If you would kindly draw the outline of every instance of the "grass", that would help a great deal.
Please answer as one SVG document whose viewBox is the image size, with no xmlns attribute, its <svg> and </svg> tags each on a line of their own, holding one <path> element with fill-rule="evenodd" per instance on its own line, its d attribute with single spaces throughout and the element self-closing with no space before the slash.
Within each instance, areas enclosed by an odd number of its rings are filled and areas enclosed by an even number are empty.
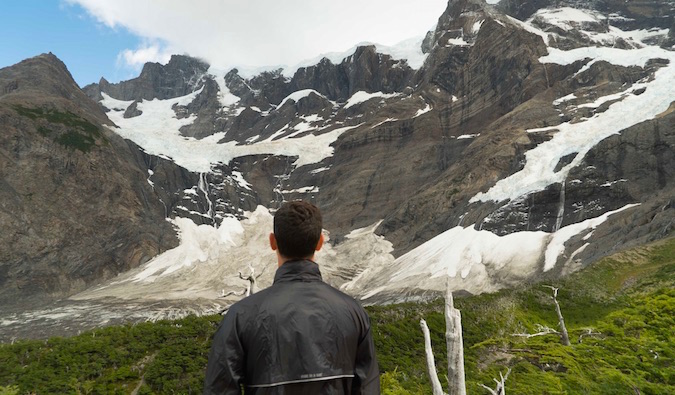
<svg viewBox="0 0 675 395">
<path fill-rule="evenodd" d="M 44 136 L 49 136 L 56 135 L 53 140 L 65 147 L 78 150 L 84 153 L 89 152 L 96 144 L 97 138 L 106 141 L 98 126 L 75 114 L 51 109 L 35 108 L 29 108 L 19 105 L 13 105 L 14 110 L 20 115 L 30 119 L 41 123 L 37 128 L 38 133 Z M 63 133 L 56 133 L 53 128 L 45 125 L 62 124 L 67 130 Z"/>
<path fill-rule="evenodd" d="M 455 305 L 462 313 L 467 389 L 468 394 L 487 394 L 480 384 L 493 385 L 492 379 L 511 369 L 506 385 L 508 394 L 634 394 L 675 394 L 675 334 L 675 237 L 661 242 L 607 258 L 554 284 L 561 289 L 558 298 L 570 334 L 571 346 L 563 346 L 556 334 L 528 338 L 516 337 L 514 333 L 533 333 L 537 324 L 556 327 L 557 321 L 549 290 L 537 284 L 517 289 L 455 299 Z M 211 337 L 221 317 L 217 315 L 99 329 L 71 338 L 54 338 L 44 341 L 21 341 L 11 345 L 0 345 L 0 394 L 49 393 L 129 393 L 142 381 L 139 393 L 200 393 Z M 447 366 L 444 333 L 443 302 L 438 301 L 428 304 L 410 303 L 369 308 L 384 394 L 431 394 L 425 362 L 419 319 L 425 318 L 430 328 L 437 366 L 443 383 Z M 594 335 L 585 335 L 590 327 Z"/>
</svg>

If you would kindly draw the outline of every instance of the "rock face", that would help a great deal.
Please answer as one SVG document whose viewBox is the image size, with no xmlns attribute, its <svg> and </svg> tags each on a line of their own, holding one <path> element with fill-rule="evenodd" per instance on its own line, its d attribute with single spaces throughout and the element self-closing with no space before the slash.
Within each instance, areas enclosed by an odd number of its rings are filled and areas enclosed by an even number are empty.
<svg viewBox="0 0 675 395">
<path fill-rule="evenodd" d="M 1 197 L 0 214 L 0 302 L 5 305 L 39 302 L 42 298 L 65 296 L 81 290 L 93 283 L 140 265 L 159 253 L 176 245 L 175 233 L 165 219 L 165 214 L 155 192 L 147 181 L 147 170 L 135 157 L 138 147 L 114 134 L 103 125 L 110 122 L 100 108 L 79 89 L 63 64 L 55 56 L 48 54 L 29 59 L 11 67 L 0 69 L 0 106 L 0 193 Z"/>
<path fill-rule="evenodd" d="M 290 92 L 305 89 L 314 89 L 332 100 L 345 101 L 355 93 L 359 91 L 375 92 L 380 91 L 387 93 L 400 92 L 407 86 L 413 73 L 412 69 L 403 61 L 395 60 L 390 56 L 377 53 L 375 46 L 363 46 L 357 48 L 354 54 L 344 59 L 342 63 L 335 65 L 325 58 L 317 65 L 299 69 L 294 75 L 289 84 Z"/>
<path fill-rule="evenodd" d="M 197 59 L 181 55 L 173 55 L 168 63 L 164 66 L 157 63 L 147 63 L 143 68 L 139 77 L 113 85 L 103 78 L 98 84 L 91 84 L 82 89 L 91 97 L 100 98 L 100 93 L 105 92 L 121 100 L 134 100 L 158 98 L 163 99 L 185 95 L 199 88 L 200 79 L 208 69 L 208 64 Z"/>
</svg>

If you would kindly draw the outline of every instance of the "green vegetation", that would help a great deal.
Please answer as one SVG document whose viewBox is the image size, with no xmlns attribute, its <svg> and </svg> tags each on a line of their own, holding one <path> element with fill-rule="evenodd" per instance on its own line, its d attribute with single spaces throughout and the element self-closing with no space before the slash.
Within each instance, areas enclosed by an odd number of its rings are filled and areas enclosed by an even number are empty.
<svg viewBox="0 0 675 395">
<path fill-rule="evenodd" d="M 58 124 L 66 127 L 67 131 L 55 137 L 54 141 L 66 147 L 79 150 L 84 153 L 89 152 L 99 138 L 105 139 L 98 126 L 77 115 L 70 112 L 62 112 L 57 110 L 38 108 L 29 108 L 14 104 L 13 108 L 18 114 L 41 123 L 36 129 L 41 135 L 46 136 L 54 134 L 54 130 L 44 125 L 47 124 Z"/>
<path fill-rule="evenodd" d="M 468 394 L 488 393 L 478 384 L 491 385 L 500 372 L 512 369 L 506 384 L 508 393 L 519 394 L 670 394 L 675 393 L 675 334 L 675 238 L 648 247 L 644 247 L 607 258 L 554 284 L 560 288 L 559 299 L 573 345 L 564 347 L 556 334 L 533 337 L 516 337 L 513 333 L 535 333 L 538 324 L 556 328 L 557 321 L 549 290 L 537 283 L 520 289 L 456 299 L 455 304 L 462 312 Z M 70 338 L 54 338 L 44 341 L 25 341 L 0 346 L 0 394 L 51 393 L 128 394 L 138 387 L 138 394 L 169 393 L 200 393 L 211 337 L 221 317 L 216 315 L 100 329 Z M 443 302 L 369 307 L 382 376 L 383 394 L 431 394 L 426 368 L 419 319 L 425 317 L 430 328 L 439 375 L 443 381 L 447 364 L 444 335 Z"/>
</svg>

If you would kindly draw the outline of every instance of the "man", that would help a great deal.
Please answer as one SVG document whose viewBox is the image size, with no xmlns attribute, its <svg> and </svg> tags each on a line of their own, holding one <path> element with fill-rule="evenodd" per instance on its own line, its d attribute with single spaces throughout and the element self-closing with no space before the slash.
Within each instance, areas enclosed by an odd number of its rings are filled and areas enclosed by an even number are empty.
<svg viewBox="0 0 675 395">
<path fill-rule="evenodd" d="M 296 201 L 283 204 L 274 217 L 274 232 L 269 235 L 270 247 L 276 251 L 279 266 L 272 286 L 241 300 L 230 307 L 215 334 L 208 362 L 203 394 L 241 394 L 242 386 L 246 394 L 380 394 L 379 374 L 368 316 L 361 306 L 353 299 L 323 282 L 318 266 L 314 261 L 314 254 L 321 249 L 323 242 L 321 213 L 318 208 L 308 202 Z"/>
</svg>

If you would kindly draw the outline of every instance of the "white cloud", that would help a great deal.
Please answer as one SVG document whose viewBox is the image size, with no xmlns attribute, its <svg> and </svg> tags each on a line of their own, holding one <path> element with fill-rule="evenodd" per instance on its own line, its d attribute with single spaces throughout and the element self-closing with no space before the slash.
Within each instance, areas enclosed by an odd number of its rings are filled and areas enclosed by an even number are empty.
<svg viewBox="0 0 675 395">
<path fill-rule="evenodd" d="M 166 52 L 186 53 L 206 60 L 213 65 L 222 68 L 237 66 L 252 67 L 295 64 L 324 52 L 343 51 L 362 41 L 391 45 L 414 36 L 421 36 L 434 25 L 446 6 L 448 0 L 424 0 L 413 2 L 406 0 L 282 0 L 194 0 L 189 2 L 180 0 L 65 0 L 70 4 L 79 4 L 99 22 L 111 28 L 125 28 L 150 44 L 121 52 L 120 59 L 132 66 L 145 59 L 162 60 Z"/>
<path fill-rule="evenodd" d="M 117 58 L 118 66 L 123 66 L 130 67 L 134 69 L 140 69 L 146 62 L 154 62 L 165 63 L 169 61 L 172 51 L 162 47 L 160 43 L 154 43 L 150 44 L 146 43 L 134 50 L 126 49 L 119 53 Z"/>
</svg>

